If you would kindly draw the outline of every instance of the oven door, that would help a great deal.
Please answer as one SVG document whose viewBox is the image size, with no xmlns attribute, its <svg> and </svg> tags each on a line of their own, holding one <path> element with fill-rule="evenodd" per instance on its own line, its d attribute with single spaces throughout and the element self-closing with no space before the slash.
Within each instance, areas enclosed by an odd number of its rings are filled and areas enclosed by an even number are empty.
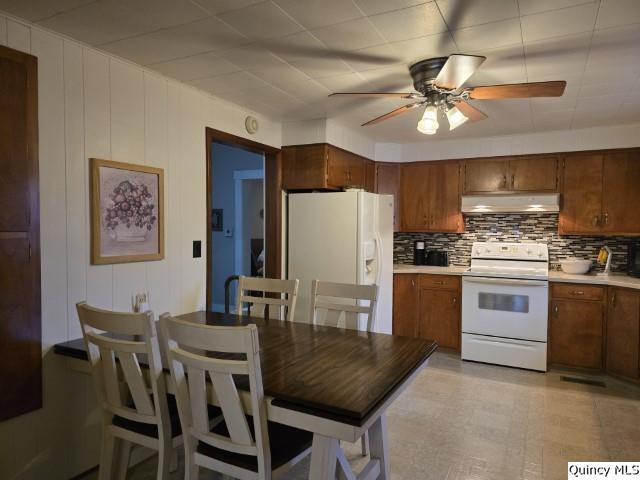
<svg viewBox="0 0 640 480">
<path fill-rule="evenodd" d="M 462 286 L 462 331 L 468 333 L 518 339 L 546 342 L 547 336 L 548 304 L 548 281 L 482 277 L 463 277 Z"/>
</svg>

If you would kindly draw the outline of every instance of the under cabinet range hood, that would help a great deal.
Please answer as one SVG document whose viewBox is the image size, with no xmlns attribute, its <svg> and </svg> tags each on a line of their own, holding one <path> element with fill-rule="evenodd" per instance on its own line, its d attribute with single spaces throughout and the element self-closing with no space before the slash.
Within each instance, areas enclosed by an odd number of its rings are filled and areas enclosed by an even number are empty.
<svg viewBox="0 0 640 480">
<path fill-rule="evenodd" d="M 559 212 L 559 194 L 553 193 L 551 194 L 513 194 L 491 195 L 462 195 L 461 210 L 464 213 L 527 213 L 550 212 Z"/>
</svg>

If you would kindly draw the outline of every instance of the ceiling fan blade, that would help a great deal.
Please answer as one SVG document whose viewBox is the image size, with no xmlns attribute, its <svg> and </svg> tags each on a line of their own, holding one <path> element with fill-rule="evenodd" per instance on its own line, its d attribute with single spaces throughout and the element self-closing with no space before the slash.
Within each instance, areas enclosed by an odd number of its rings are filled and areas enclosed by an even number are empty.
<svg viewBox="0 0 640 480">
<path fill-rule="evenodd" d="M 472 87 L 467 90 L 471 99 L 485 100 L 494 99 L 520 98 L 543 97 L 556 97 L 563 95 L 566 85 L 566 81 L 550 81 L 546 82 L 541 82 L 484 86 Z"/>
<path fill-rule="evenodd" d="M 473 122 L 474 121 L 479 121 L 487 118 L 487 115 L 475 107 L 468 103 L 464 101 L 460 101 L 455 104 L 460 111 L 467 117 L 469 121 Z"/>
<path fill-rule="evenodd" d="M 417 102 L 403 106 L 383 115 L 375 118 L 361 125 L 365 126 L 381 122 L 388 119 L 404 113 L 422 105 L 423 105 L 423 102 Z"/>
<path fill-rule="evenodd" d="M 442 68 L 434 81 L 434 85 L 440 88 L 452 90 L 456 90 L 469 78 L 470 78 L 477 69 L 487 58 L 483 56 L 456 54 L 452 54 L 448 59 Z"/>
<path fill-rule="evenodd" d="M 411 98 L 419 94 L 412 93 L 408 92 L 338 92 L 334 93 L 330 93 L 329 97 L 338 95 L 347 96 L 374 97 L 404 98 L 406 99 Z"/>
</svg>

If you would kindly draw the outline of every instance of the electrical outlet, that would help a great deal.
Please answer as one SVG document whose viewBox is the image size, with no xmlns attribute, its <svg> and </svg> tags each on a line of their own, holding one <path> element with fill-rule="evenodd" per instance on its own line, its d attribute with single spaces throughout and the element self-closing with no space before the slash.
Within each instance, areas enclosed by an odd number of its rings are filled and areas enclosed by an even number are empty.
<svg viewBox="0 0 640 480">
<path fill-rule="evenodd" d="M 227 237 L 233 237 L 233 229 L 231 228 L 227 228 L 225 229 L 224 230 L 224 236 Z"/>
</svg>

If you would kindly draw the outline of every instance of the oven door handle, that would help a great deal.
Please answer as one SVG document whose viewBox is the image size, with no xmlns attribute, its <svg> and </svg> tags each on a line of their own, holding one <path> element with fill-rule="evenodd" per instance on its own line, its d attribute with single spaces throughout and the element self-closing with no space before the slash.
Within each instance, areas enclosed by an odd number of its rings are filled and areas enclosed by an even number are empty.
<svg viewBox="0 0 640 480">
<path fill-rule="evenodd" d="M 541 287 L 548 287 L 548 282 L 541 280 L 534 280 L 512 279 L 493 278 L 481 277 L 464 277 L 463 282 L 486 284 L 505 285 L 523 286 L 524 285 L 528 286 Z"/>
</svg>

